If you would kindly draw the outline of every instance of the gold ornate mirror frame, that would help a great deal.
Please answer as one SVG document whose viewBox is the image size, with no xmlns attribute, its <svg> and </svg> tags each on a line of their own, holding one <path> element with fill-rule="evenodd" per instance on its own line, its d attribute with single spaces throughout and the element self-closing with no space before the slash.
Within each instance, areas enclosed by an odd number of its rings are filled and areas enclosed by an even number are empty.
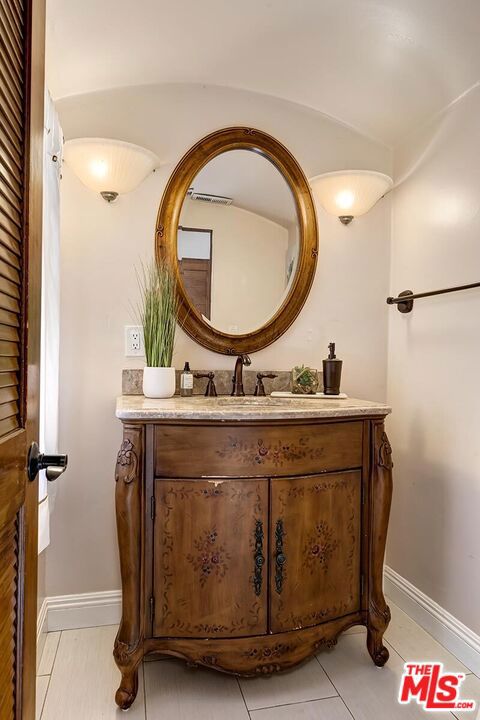
<svg viewBox="0 0 480 720">
<path fill-rule="evenodd" d="M 308 182 L 300 166 L 290 152 L 273 137 L 259 130 L 245 127 L 233 127 L 216 131 L 205 137 L 192 147 L 179 162 L 167 183 L 160 205 L 157 218 L 155 239 L 157 260 L 164 260 L 174 269 L 180 304 L 178 320 L 183 329 L 199 344 L 215 352 L 232 355 L 258 351 L 276 341 L 292 324 L 300 312 L 306 300 L 314 278 L 318 252 L 318 234 L 315 207 Z M 245 334 L 233 335 L 217 330 L 211 326 L 191 304 L 183 286 L 177 259 L 177 234 L 182 206 L 188 190 L 197 174 L 210 160 L 227 151 L 241 149 L 259 153 L 273 164 L 283 176 L 290 188 L 296 205 L 299 228 L 299 253 L 296 272 L 288 294 L 281 306 L 272 318 L 259 329 Z"/>
</svg>

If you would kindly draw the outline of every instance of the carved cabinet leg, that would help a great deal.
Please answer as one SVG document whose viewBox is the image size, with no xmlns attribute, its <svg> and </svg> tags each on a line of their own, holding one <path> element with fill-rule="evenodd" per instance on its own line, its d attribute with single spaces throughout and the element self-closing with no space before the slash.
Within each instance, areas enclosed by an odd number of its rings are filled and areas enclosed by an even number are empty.
<svg viewBox="0 0 480 720">
<path fill-rule="evenodd" d="M 115 699 L 116 704 L 123 710 L 129 709 L 136 697 L 138 689 L 138 668 L 140 661 L 139 659 L 138 662 L 129 669 L 122 669 L 121 673 L 122 673 L 120 685 L 116 692 Z"/>
<path fill-rule="evenodd" d="M 367 622 L 367 645 L 368 651 L 375 665 L 382 667 L 387 661 L 389 657 L 388 649 L 383 645 L 383 636 L 390 621 L 390 612 L 383 593 L 383 567 L 388 524 L 392 494 L 392 450 L 382 422 L 372 422 L 373 444 L 374 452 L 372 466 L 372 480 L 370 486 L 371 529 L 369 535 L 369 564 Z"/>
<path fill-rule="evenodd" d="M 142 540 L 143 494 L 142 471 L 143 426 L 125 425 L 123 440 L 117 459 L 115 478 L 116 482 L 115 502 L 122 586 L 122 617 L 120 627 L 115 641 L 114 658 L 122 674 L 121 682 L 115 698 L 117 704 L 123 709 L 127 709 L 134 701 L 138 688 L 138 668 L 143 656 L 143 640 L 144 636 L 143 619 L 143 559 Z"/>
</svg>

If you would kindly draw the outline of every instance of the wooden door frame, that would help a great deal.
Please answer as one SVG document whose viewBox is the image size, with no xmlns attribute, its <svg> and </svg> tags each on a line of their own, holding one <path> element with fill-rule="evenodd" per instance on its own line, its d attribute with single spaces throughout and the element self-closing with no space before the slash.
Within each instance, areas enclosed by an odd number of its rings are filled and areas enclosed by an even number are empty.
<svg viewBox="0 0 480 720">
<path fill-rule="evenodd" d="M 25 216 L 24 307 L 27 313 L 23 339 L 26 349 L 24 356 L 24 386 L 26 390 L 26 410 L 25 421 L 27 448 L 39 438 L 39 416 L 41 297 L 43 192 L 45 65 L 45 0 L 29 0 L 27 8 L 26 57 L 26 109 L 25 132 L 26 141 Z M 22 566 L 23 582 L 20 587 L 19 607 L 23 623 L 21 636 L 22 648 L 22 665 L 18 670 L 22 677 L 20 698 L 22 719 L 29 720 L 35 718 L 37 614 L 38 526 L 38 480 L 26 483 L 25 505 L 22 514 L 22 528 L 25 539 L 24 553 Z"/>
</svg>

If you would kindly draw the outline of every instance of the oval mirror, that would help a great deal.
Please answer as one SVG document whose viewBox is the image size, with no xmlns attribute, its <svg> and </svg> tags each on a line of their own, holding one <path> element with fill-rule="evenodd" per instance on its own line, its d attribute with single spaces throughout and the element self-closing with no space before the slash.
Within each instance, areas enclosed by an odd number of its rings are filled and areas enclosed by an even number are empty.
<svg viewBox="0 0 480 720">
<path fill-rule="evenodd" d="M 157 252 L 174 266 L 180 298 L 180 323 L 195 340 L 212 350 L 230 354 L 254 351 L 266 346 L 279 337 L 295 319 L 307 296 L 314 275 L 317 253 L 317 227 L 314 207 L 307 180 L 293 157 L 280 143 L 260 131 L 244 128 L 234 128 L 213 133 L 190 150 L 176 168 L 166 188 L 159 212 L 157 226 Z"/>
</svg>

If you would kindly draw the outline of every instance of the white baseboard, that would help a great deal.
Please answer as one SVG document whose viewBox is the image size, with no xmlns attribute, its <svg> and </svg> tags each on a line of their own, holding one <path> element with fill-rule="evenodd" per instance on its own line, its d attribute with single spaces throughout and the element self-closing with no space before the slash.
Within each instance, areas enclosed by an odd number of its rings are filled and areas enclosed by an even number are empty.
<svg viewBox="0 0 480 720">
<path fill-rule="evenodd" d="M 47 624 L 47 604 L 46 599 L 44 599 L 38 613 L 37 618 L 37 640 L 36 644 L 37 654 L 37 671 L 43 651 L 46 639 L 48 629 Z"/>
<path fill-rule="evenodd" d="M 45 598 L 47 626 L 48 632 L 63 630 L 118 624 L 121 616 L 121 590 L 114 590 L 101 592 L 49 597 Z"/>
<path fill-rule="evenodd" d="M 390 567 L 385 566 L 384 571 L 385 593 L 406 613 L 470 669 L 480 676 L 480 637 Z M 48 631 L 53 631 L 118 624 L 121 616 L 121 590 L 103 592 L 47 597 L 43 603 L 38 618 L 38 638 L 46 625 Z"/>
<path fill-rule="evenodd" d="M 385 565 L 384 572 L 384 583 L 385 593 L 388 597 L 440 643 L 477 675 L 480 675 L 480 637 L 456 618 L 391 568 Z"/>
<path fill-rule="evenodd" d="M 39 644 L 42 636 L 47 630 L 47 601 L 46 597 L 43 601 L 37 616 L 37 647 Z"/>
</svg>

